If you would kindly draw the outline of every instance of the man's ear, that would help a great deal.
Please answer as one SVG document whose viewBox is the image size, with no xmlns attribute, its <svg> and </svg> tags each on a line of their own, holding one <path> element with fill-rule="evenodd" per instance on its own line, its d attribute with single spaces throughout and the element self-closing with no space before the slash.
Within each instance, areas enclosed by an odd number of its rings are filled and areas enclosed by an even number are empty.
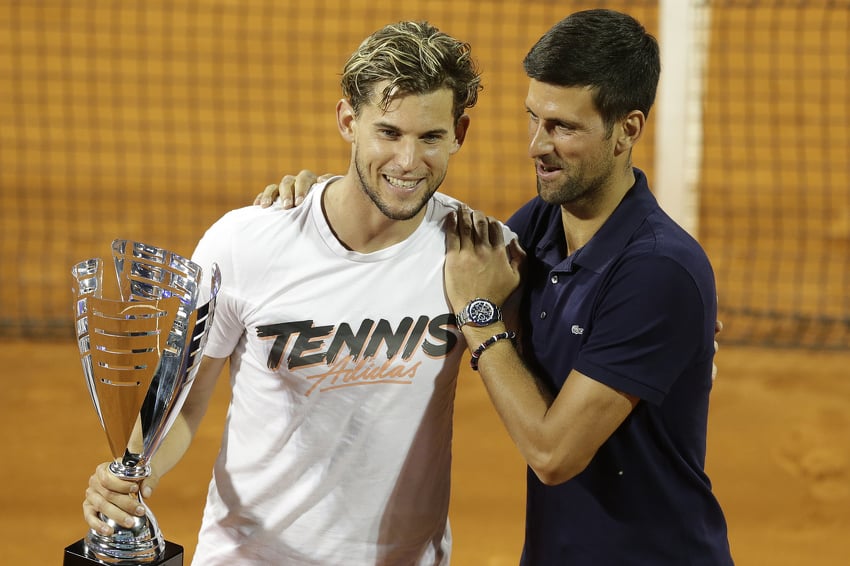
<svg viewBox="0 0 850 566">
<path fill-rule="evenodd" d="M 617 128 L 618 137 L 615 149 L 615 154 L 620 154 L 624 152 L 630 151 L 640 138 L 643 132 L 646 118 L 642 111 L 636 110 L 632 110 L 620 123 L 620 128 Z"/>
<path fill-rule="evenodd" d="M 454 136 L 455 134 L 454 146 L 451 152 L 452 154 L 457 152 L 465 141 L 465 137 L 471 121 L 468 115 L 464 114 L 459 118 L 455 127 Z"/>
<path fill-rule="evenodd" d="M 352 144 L 355 140 L 354 131 L 356 116 L 353 108 L 348 100 L 343 98 L 339 100 L 336 107 L 337 121 L 339 131 L 344 140 Z"/>
</svg>

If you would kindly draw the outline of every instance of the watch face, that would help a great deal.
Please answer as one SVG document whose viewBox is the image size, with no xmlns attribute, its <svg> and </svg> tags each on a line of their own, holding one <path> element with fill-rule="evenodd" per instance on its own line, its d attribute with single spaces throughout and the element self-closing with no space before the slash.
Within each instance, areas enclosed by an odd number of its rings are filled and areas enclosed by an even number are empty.
<svg viewBox="0 0 850 566">
<path fill-rule="evenodd" d="M 468 308 L 470 321 L 477 324 L 488 324 L 493 322 L 497 319 L 496 316 L 495 307 L 491 302 L 482 300 L 472 301 Z"/>
</svg>

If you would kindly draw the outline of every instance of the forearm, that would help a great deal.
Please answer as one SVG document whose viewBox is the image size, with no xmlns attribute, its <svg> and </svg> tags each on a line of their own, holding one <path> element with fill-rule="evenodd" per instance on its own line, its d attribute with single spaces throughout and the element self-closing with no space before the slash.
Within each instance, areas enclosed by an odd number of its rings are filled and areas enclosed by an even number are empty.
<svg viewBox="0 0 850 566">
<path fill-rule="evenodd" d="M 169 471 L 182 459 L 189 447 L 205 414 L 214 390 L 217 379 L 227 359 L 210 358 L 205 356 L 202 360 L 190 392 L 180 412 L 168 433 L 163 440 L 151 462 L 152 472 L 156 477 L 160 477 Z"/>
<path fill-rule="evenodd" d="M 500 339 L 482 352 L 478 360 L 478 370 L 494 406 L 508 432 L 529 466 L 543 483 L 553 485 L 565 482 L 584 470 L 601 445 L 620 425 L 639 400 L 619 392 L 576 371 L 572 371 L 556 397 L 525 365 L 510 341 Z M 471 350 L 491 336 L 504 330 L 502 323 L 479 329 L 463 329 Z"/>
<path fill-rule="evenodd" d="M 508 340 L 499 340 L 482 352 L 478 360 L 478 371 L 496 411 L 513 441 L 528 464 L 534 469 L 537 463 L 546 459 L 546 453 L 549 452 L 546 434 L 546 416 L 554 398 L 524 364 L 513 344 Z M 482 328 L 463 328 L 471 352 L 488 338 L 505 330 L 501 323 Z"/>
<path fill-rule="evenodd" d="M 151 463 L 152 474 L 160 478 L 173 468 L 182 458 L 188 449 L 194 436 L 195 431 L 188 424 L 183 414 L 176 418 L 172 427 L 163 440 L 153 457 Z"/>
</svg>

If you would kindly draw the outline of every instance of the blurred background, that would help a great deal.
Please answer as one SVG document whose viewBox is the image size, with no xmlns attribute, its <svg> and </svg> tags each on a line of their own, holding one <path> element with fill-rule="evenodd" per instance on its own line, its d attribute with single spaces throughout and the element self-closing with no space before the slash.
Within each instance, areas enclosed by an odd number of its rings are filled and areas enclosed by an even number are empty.
<svg viewBox="0 0 850 566">
<path fill-rule="evenodd" d="M 1 547 L 28 549 L 22 563 L 41 564 L 15 509 L 33 505 L 14 485 L 27 479 L 24 464 L 36 457 L 39 472 L 68 487 L 54 521 L 80 532 L 79 503 L 88 473 L 107 453 L 86 395 L 73 340 L 70 267 L 84 258 L 109 257 L 112 238 L 137 239 L 189 256 L 206 227 L 229 209 L 248 205 L 263 187 L 301 169 L 343 172 L 350 155 L 333 122 L 342 64 L 365 36 L 392 20 L 424 19 L 471 44 L 485 83 L 465 146 L 455 158 L 442 190 L 503 219 L 536 194 L 531 162 L 526 155 L 525 77 L 520 61 L 545 29 L 574 10 L 601 7 L 628 11 L 659 37 L 664 52 L 661 91 L 633 160 L 660 190 L 661 203 L 701 241 L 716 269 L 722 321 L 720 368 L 712 412 L 709 466 L 729 514 L 733 549 L 750 564 L 826 564 L 850 548 L 827 534 L 848 531 L 850 472 L 847 369 L 850 358 L 850 78 L 850 0 L 623 0 L 619 1 L 479 0 L 332 1 L 244 0 L 0 0 L 0 352 L 8 370 L 0 396 L 7 457 L 22 466 L 0 471 L 2 524 L 20 529 L 0 535 Z M 473 375 L 460 381 L 458 401 L 455 500 L 458 564 L 515 564 L 521 540 L 524 470 Z M 192 545 L 210 467 L 205 464 L 180 486 L 199 490 L 182 544 Z M 219 434 L 213 429 L 198 459 L 211 462 Z M 490 557 L 466 558 L 465 549 L 493 547 Z M 167 498 L 153 503 L 157 514 L 170 512 Z M 77 438 L 91 449 L 63 450 Z M 496 484 L 480 483 L 484 471 Z M 486 529 L 504 522 L 508 531 Z M 815 548 L 827 554 L 812 562 Z"/>
</svg>

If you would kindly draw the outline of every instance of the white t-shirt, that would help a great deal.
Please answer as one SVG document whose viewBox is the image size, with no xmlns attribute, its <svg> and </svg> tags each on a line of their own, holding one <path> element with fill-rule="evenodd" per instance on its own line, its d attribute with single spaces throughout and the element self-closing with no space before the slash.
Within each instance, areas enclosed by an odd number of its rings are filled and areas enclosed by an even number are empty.
<svg viewBox="0 0 850 566">
<path fill-rule="evenodd" d="M 194 561 L 194 565 L 448 565 L 452 537 L 447 518 L 450 482 L 452 417 L 457 371 L 465 346 L 444 293 L 443 270 L 445 250 L 444 217 L 458 202 L 438 192 L 429 202 L 425 219 L 409 239 L 368 255 L 345 249 L 331 232 L 320 206 L 325 184 L 312 189 L 303 205 L 287 211 L 249 207 L 229 212 L 210 228 L 199 243 L 192 259 L 206 269 L 215 261 L 221 269 L 222 285 L 204 355 L 221 358 L 231 356 L 231 399 L 221 451 L 216 461 Z"/>
</svg>

